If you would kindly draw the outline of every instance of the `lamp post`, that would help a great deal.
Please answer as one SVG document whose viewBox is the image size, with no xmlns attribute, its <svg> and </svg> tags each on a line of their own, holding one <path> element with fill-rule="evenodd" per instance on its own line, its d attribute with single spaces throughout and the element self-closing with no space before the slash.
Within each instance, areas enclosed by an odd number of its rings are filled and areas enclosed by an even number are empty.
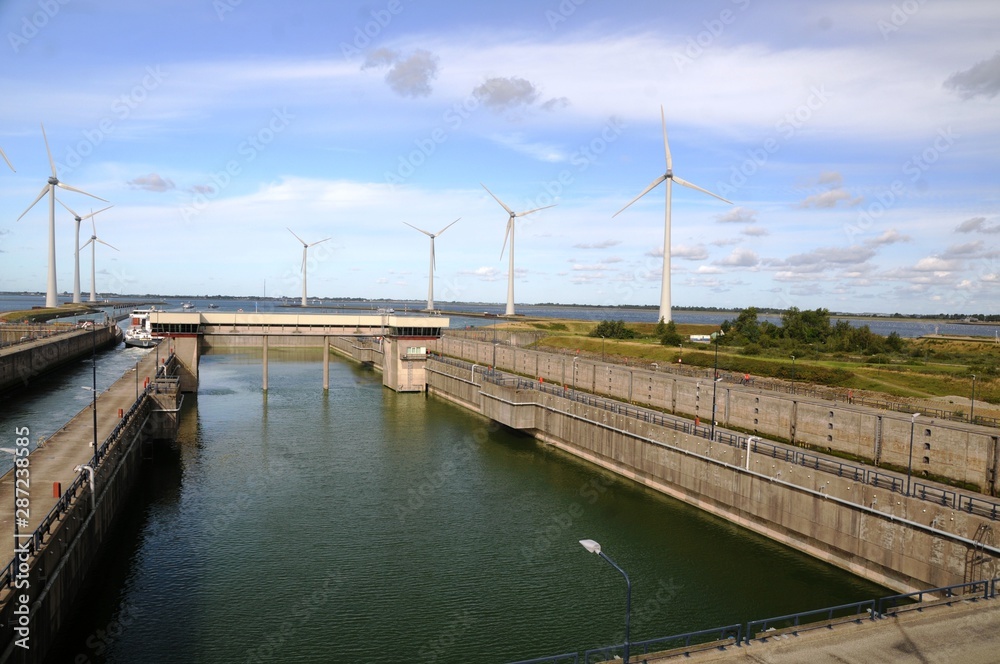
<svg viewBox="0 0 1000 664">
<path fill-rule="evenodd" d="M 796 374 L 795 369 L 795 354 L 791 355 L 792 365 L 792 379 L 794 382 Z"/>
<path fill-rule="evenodd" d="M 625 571 L 620 567 L 601 550 L 601 546 L 598 542 L 588 539 L 580 540 L 580 544 L 588 551 L 596 554 L 605 560 L 619 572 L 624 576 L 627 585 L 626 604 L 625 639 L 624 646 L 624 664 L 628 664 L 630 655 L 630 644 L 629 640 L 630 626 L 631 581 Z"/>
<path fill-rule="evenodd" d="M 712 419 L 711 425 L 710 440 L 714 440 L 714 436 L 716 423 L 716 406 L 717 384 L 721 379 L 718 374 L 718 357 L 719 337 L 724 336 L 724 332 L 720 331 L 711 335 L 711 337 L 715 342 L 715 360 L 713 380 L 713 388 L 712 411 L 711 415 Z"/>
<path fill-rule="evenodd" d="M 98 455 L 98 433 L 97 410 L 96 404 L 97 400 L 96 375 L 96 329 L 95 327 L 92 337 L 93 342 L 92 347 L 92 374 L 93 380 L 92 384 L 93 394 L 92 406 L 93 420 L 94 452 L 93 463 L 93 467 L 97 467 Z"/>
<path fill-rule="evenodd" d="M 911 417 L 911 428 L 909 448 L 909 454 L 907 476 L 907 482 L 906 493 L 908 497 L 910 494 L 910 490 L 912 470 L 912 457 L 914 437 L 915 420 L 921 413 L 914 413 Z"/>
<path fill-rule="evenodd" d="M 605 338 L 602 334 L 601 339 L 602 337 L 602 362 L 606 361 L 605 360 Z"/>
<path fill-rule="evenodd" d="M 976 375 L 972 373 L 972 391 L 970 405 L 970 411 L 969 422 L 974 424 L 974 409 L 975 395 Z"/>
</svg>

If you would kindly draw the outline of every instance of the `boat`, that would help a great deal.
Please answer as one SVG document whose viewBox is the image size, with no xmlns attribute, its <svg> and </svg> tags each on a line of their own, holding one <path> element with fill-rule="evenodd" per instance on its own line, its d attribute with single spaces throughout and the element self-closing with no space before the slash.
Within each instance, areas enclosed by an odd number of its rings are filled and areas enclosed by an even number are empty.
<svg viewBox="0 0 1000 664">
<path fill-rule="evenodd" d="M 187 303 L 183 303 L 181 307 L 185 310 L 190 310 L 195 308 L 195 304 L 189 302 Z"/>
<path fill-rule="evenodd" d="M 215 303 L 210 303 L 208 306 L 209 309 L 218 309 L 219 307 L 219 305 Z"/>
<path fill-rule="evenodd" d="M 126 347 L 150 348 L 158 344 L 162 340 L 158 337 L 154 337 L 151 330 L 150 316 L 149 315 L 151 310 L 137 309 L 132 312 L 130 316 L 130 325 L 124 333 L 124 343 Z"/>
</svg>

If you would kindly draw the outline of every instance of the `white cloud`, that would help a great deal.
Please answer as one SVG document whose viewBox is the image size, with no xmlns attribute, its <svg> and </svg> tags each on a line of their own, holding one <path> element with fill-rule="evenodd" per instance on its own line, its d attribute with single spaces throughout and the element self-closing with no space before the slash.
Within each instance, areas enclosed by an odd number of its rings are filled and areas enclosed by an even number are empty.
<svg viewBox="0 0 1000 664">
<path fill-rule="evenodd" d="M 497 77 L 489 78 L 481 84 L 473 89 L 472 94 L 482 103 L 489 108 L 500 111 L 523 106 L 530 106 L 538 99 L 539 93 L 535 86 L 529 80 L 514 76 L 512 77 Z"/>
<path fill-rule="evenodd" d="M 952 260 L 946 260 L 936 256 L 930 256 L 919 260 L 913 268 L 917 272 L 942 272 L 946 273 L 957 269 L 958 263 Z"/>
<path fill-rule="evenodd" d="M 944 81 L 944 87 L 955 92 L 963 99 L 970 99 L 977 96 L 988 98 L 995 97 L 1000 91 L 1000 50 L 991 57 L 977 63 L 967 70 L 954 73 Z"/>
<path fill-rule="evenodd" d="M 708 258 L 708 251 L 702 246 L 695 246 L 677 245 L 672 248 L 671 252 L 671 256 L 688 260 L 704 260 Z"/>
<path fill-rule="evenodd" d="M 768 230 L 764 228 L 756 226 L 751 226 L 741 230 L 741 234 L 752 237 L 762 237 L 767 236 L 770 234 Z"/>
<path fill-rule="evenodd" d="M 724 223 L 753 223 L 756 219 L 757 211 L 745 207 L 737 206 L 722 214 L 716 216 L 717 221 Z"/>
<path fill-rule="evenodd" d="M 426 50 L 418 49 L 405 58 L 398 52 L 387 48 L 380 48 L 370 52 L 362 66 L 362 70 L 373 68 L 387 68 L 385 79 L 390 88 L 400 96 L 409 97 L 428 96 L 432 92 L 430 82 L 438 75 L 438 57 Z"/>
<path fill-rule="evenodd" d="M 995 224 L 991 226 L 986 225 L 987 218 L 980 216 L 971 218 L 961 223 L 955 230 L 960 233 L 980 232 L 989 234 L 996 233 L 1000 233 L 1000 224 Z"/>
<path fill-rule="evenodd" d="M 155 173 L 152 173 L 147 176 L 140 176 L 128 181 L 127 184 L 132 188 L 161 193 L 175 188 L 174 182 Z"/>
<path fill-rule="evenodd" d="M 761 263 L 759 256 L 751 250 L 743 248 L 736 248 L 729 256 L 713 262 L 716 265 L 734 267 L 755 267 Z"/>
<path fill-rule="evenodd" d="M 862 197 L 853 198 L 846 189 L 839 187 L 822 193 L 811 195 L 804 199 L 799 205 L 801 208 L 832 208 L 842 201 L 847 201 L 850 206 L 856 205 L 862 201 Z"/>
<path fill-rule="evenodd" d="M 574 248 L 583 249 L 603 249 L 612 247 L 621 244 L 621 240 L 608 239 L 592 243 L 578 243 L 573 245 Z"/>
<path fill-rule="evenodd" d="M 910 237 L 899 233 L 896 229 L 890 229 L 885 231 L 877 237 L 866 241 L 865 244 L 869 246 L 878 246 L 895 244 L 897 243 L 910 241 Z"/>
</svg>

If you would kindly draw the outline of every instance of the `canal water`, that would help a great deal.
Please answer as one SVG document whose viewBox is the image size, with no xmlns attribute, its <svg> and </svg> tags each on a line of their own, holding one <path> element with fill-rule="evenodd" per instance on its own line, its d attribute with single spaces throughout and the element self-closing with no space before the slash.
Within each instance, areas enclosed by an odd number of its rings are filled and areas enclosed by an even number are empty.
<svg viewBox="0 0 1000 664">
<path fill-rule="evenodd" d="M 592 538 L 632 577 L 632 640 L 669 635 L 877 597 L 889 591 L 607 473 L 434 397 L 384 390 L 379 374 L 340 360 L 331 360 L 330 392 L 323 394 L 319 352 L 270 350 L 270 393 L 261 394 L 259 354 L 204 355 L 199 395 L 186 397 L 178 445 L 158 451 L 71 629 L 53 654 L 52 662 L 418 662 L 494 663 L 613 644 L 624 639 L 625 581 L 609 564 L 580 547 L 579 539 Z M 76 400 L 79 378 L 69 377 L 58 393 L 43 398 Z"/>
</svg>

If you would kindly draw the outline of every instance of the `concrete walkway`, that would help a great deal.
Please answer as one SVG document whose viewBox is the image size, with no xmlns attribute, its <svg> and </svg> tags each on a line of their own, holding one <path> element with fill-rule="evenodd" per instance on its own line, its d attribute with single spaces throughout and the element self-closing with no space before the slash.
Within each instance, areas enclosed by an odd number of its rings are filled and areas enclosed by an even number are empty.
<svg viewBox="0 0 1000 664">
<path fill-rule="evenodd" d="M 643 659 L 642 655 L 632 654 L 631 661 L 661 664 L 678 661 L 700 664 L 712 663 L 751 662 L 758 664 L 865 664 L 881 663 L 904 664 L 994 664 L 1000 661 L 1000 598 L 959 603 L 951 606 L 936 606 L 920 611 L 912 610 L 892 618 L 836 625 L 832 629 L 822 628 L 776 638 L 739 647 L 731 647 L 722 652 L 716 650 L 669 658 Z"/>
<path fill-rule="evenodd" d="M 74 468 L 79 465 L 89 463 L 93 457 L 93 413 L 88 405 L 64 426 L 46 440 L 42 446 L 32 451 L 29 457 L 29 503 L 30 517 L 28 526 L 19 528 L 21 535 L 33 532 L 59 499 L 53 495 L 53 483 L 60 482 L 63 488 L 68 487 L 79 474 Z M 98 397 L 98 442 L 103 442 L 120 421 L 118 409 L 128 410 L 136 400 L 136 376 L 133 368 Z M 14 555 L 13 539 L 14 473 L 11 469 L 0 479 L 0 541 L 7 543 L 0 552 L 0 566 L 5 566 Z M 140 361 L 138 373 L 140 391 L 147 375 L 153 381 L 157 357 L 156 351 L 151 351 Z M 15 448 L 16 435 L 13 430 L 3 434 L 2 447 Z M 14 427 L 32 427 L 33 422 L 13 423 Z M 167 347 L 160 349 L 161 358 L 165 358 Z M 7 588 L 0 588 L 0 597 L 6 593 Z M 35 442 L 36 436 L 32 433 L 28 436 Z M 24 496 L 22 482 L 19 497 Z"/>
</svg>

